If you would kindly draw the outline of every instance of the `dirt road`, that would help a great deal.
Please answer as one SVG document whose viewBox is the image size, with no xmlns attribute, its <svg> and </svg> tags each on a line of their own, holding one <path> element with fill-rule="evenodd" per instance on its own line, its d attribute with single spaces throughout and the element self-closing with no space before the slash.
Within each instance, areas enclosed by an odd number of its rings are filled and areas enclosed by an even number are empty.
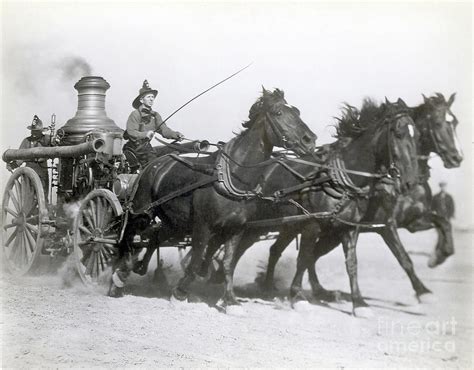
<svg viewBox="0 0 474 370">
<path fill-rule="evenodd" d="M 268 255 L 267 242 L 256 246 L 245 255 L 236 272 L 236 281 L 241 297 L 246 298 L 240 310 L 225 315 L 203 303 L 175 303 L 158 296 L 150 276 L 133 279 L 127 296 L 119 299 L 108 298 L 100 291 L 90 291 L 72 278 L 65 267 L 57 274 L 14 279 L 5 273 L 0 281 L 2 294 L 2 367 L 8 368 L 55 367 L 233 367 L 237 366 L 258 367 L 367 367 L 398 366 L 472 368 L 472 272 L 471 233 L 456 233 L 456 255 L 436 269 L 428 269 L 426 253 L 431 251 L 435 237 L 433 231 L 413 235 L 402 232 L 402 239 L 410 252 L 419 276 L 434 293 L 435 302 L 419 304 L 403 271 L 377 235 L 363 235 L 358 246 L 360 285 L 363 295 L 369 299 L 374 315 L 371 319 L 353 318 L 350 304 L 347 300 L 326 306 L 309 304 L 292 309 L 283 296 L 294 272 L 296 250 L 294 245 L 285 252 L 277 270 L 277 280 L 282 296 L 272 302 L 252 297 L 256 294 L 254 279 Z M 342 250 L 338 249 L 321 260 L 317 265 L 321 281 L 326 288 L 349 291 Z M 172 282 L 180 273 L 177 250 L 167 250 L 164 254 L 165 264 L 172 265 L 167 274 Z M 216 286 L 206 289 L 198 285 L 195 292 L 207 292 L 209 301 L 218 296 L 220 287 Z"/>
</svg>

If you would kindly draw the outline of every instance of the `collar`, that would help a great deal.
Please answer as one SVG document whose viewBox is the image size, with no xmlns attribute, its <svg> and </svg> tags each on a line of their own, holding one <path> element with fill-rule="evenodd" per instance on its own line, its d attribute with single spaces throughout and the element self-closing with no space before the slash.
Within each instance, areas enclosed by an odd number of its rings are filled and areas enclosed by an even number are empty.
<svg viewBox="0 0 474 370">
<path fill-rule="evenodd" d="M 143 104 L 138 108 L 138 109 L 141 114 L 144 115 L 149 115 L 155 113 L 152 109 L 147 107 Z"/>
</svg>

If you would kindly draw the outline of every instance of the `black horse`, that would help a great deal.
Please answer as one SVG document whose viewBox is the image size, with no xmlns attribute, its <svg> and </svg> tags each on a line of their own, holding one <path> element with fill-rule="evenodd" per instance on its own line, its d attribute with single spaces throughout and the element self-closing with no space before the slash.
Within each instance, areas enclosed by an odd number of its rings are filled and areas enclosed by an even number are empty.
<svg viewBox="0 0 474 370">
<path fill-rule="evenodd" d="M 421 301 L 430 292 L 415 274 L 412 262 L 401 242 L 395 227 L 403 227 L 412 232 L 429 229 L 435 226 L 442 237 L 437 244 L 434 255 L 430 260 L 430 267 L 440 263 L 448 256 L 453 253 L 453 248 L 450 222 L 442 217 L 431 212 L 431 191 L 428 183 L 429 175 L 429 168 L 427 163 L 430 153 L 434 152 L 441 157 L 446 168 L 459 167 L 462 157 L 456 142 L 455 130 L 457 123 L 456 117 L 451 113 L 450 108 L 454 100 L 454 93 L 447 102 L 441 94 L 428 98 L 424 97 L 424 103 L 414 108 L 409 111 L 420 134 L 416 136 L 419 165 L 418 181 L 416 185 L 398 197 L 393 216 L 391 225 L 380 229 L 360 229 L 365 232 L 372 231 L 378 232 L 384 239 L 386 243 L 408 275 L 417 296 Z M 342 242 L 341 230 L 335 229 L 330 229 L 322 235 L 315 245 L 312 258 L 314 262 L 310 266 L 308 272 L 314 298 L 325 301 L 333 300 L 338 296 L 338 292 L 330 292 L 324 289 L 319 282 L 315 269 L 315 262 Z M 276 242 L 271 246 L 267 270 L 263 285 L 264 290 L 271 294 L 273 287 L 273 277 L 276 263 L 284 250 L 294 237 L 295 234 L 281 233 Z M 363 220 L 364 223 L 380 223 L 387 219 L 386 211 L 378 204 L 378 200 L 374 199 Z M 358 308 L 368 306 L 360 295 L 357 283 L 356 269 L 351 267 L 354 284 L 352 291 L 357 293 L 352 298 Z M 351 256 L 353 260 L 350 265 L 355 266 L 356 257 L 355 250 L 351 249 Z M 353 244 L 357 239 L 357 233 L 353 233 Z M 446 117 L 452 118 L 449 122 Z"/>
<path fill-rule="evenodd" d="M 288 242 L 301 232 L 302 236 L 297 275 L 292 285 L 291 296 L 293 302 L 302 298 L 301 289 L 301 279 L 309 261 L 314 260 L 311 256 L 315 241 L 329 229 L 337 227 L 344 233 L 347 245 L 352 237 L 349 231 L 352 227 L 347 225 L 361 220 L 368 208 L 369 200 L 376 197 L 378 202 L 385 207 L 387 213 L 393 210 L 395 196 L 394 187 L 405 189 L 414 185 L 416 181 L 417 164 L 413 122 L 404 103 L 400 99 L 396 104 L 388 103 L 378 106 L 368 101 L 360 113 L 348 106 L 337 128 L 339 140 L 335 143 L 325 147 L 316 157 L 317 163 L 287 159 L 273 165 L 264 174 L 265 180 L 262 192 L 266 194 L 279 194 L 279 203 L 262 200 L 252 226 L 258 225 L 258 229 L 247 229 L 239 245 L 225 245 L 226 254 L 234 255 L 232 260 L 224 258 L 224 270 L 230 269 L 232 274 L 238 260 L 247 249 L 256 242 L 261 234 L 273 230 L 280 231 L 280 238 Z M 398 168 L 400 178 L 396 181 L 388 174 Z M 209 265 L 213 252 L 209 249 L 205 266 Z M 274 224 L 266 219 L 274 219 Z"/>
<path fill-rule="evenodd" d="M 223 243 L 245 225 L 246 221 L 256 210 L 255 199 L 259 191 L 259 164 L 269 159 L 275 145 L 293 150 L 296 154 L 306 154 L 314 151 L 316 136 L 301 119 L 298 109 L 286 103 L 283 91 L 277 89 L 273 92 L 263 89 L 263 94 L 250 108 L 248 121 L 243 124 L 245 130 L 227 143 L 222 150 L 208 157 L 195 159 L 170 156 L 161 157 L 151 162 L 141 173 L 134 194 L 128 221 L 125 226 L 122 240 L 119 246 L 120 261 L 117 266 L 109 294 L 113 296 L 119 295 L 132 266 L 130 257 L 133 253 L 133 239 L 136 234 L 147 232 L 151 234 L 150 248 L 156 248 L 159 254 L 159 244 L 171 238 L 182 238 L 187 235 L 192 235 L 193 257 L 185 276 L 173 292 L 178 299 L 185 299 L 189 285 L 195 278 L 205 247 L 214 243 Z M 161 227 L 156 231 L 150 232 L 149 225 L 157 215 L 161 221 Z"/>
</svg>

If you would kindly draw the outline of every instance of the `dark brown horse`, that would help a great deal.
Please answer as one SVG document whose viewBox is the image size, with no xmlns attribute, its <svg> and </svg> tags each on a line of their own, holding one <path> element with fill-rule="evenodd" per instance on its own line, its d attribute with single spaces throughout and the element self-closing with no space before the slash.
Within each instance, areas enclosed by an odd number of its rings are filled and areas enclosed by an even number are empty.
<svg viewBox="0 0 474 370">
<path fill-rule="evenodd" d="M 404 189 L 412 186 L 416 183 L 417 164 L 413 122 L 404 103 L 400 99 L 397 104 L 387 103 L 379 107 L 368 101 L 360 113 L 350 106 L 338 126 L 339 141 L 325 148 L 318 158 L 318 163 L 304 162 L 288 159 L 284 160 L 284 165 L 278 163 L 267 169 L 264 185 L 262 190 L 263 194 L 285 194 L 278 203 L 261 201 L 253 225 L 263 226 L 258 229 L 248 229 L 238 245 L 225 245 L 225 251 L 235 249 L 229 254 L 234 256 L 232 260 L 224 258 L 224 269 L 230 269 L 232 274 L 238 260 L 245 250 L 258 240 L 259 235 L 273 230 L 280 231 L 280 238 L 285 238 L 286 242 L 291 241 L 298 233 L 302 234 L 300 254 L 298 258 L 298 272 L 292 285 L 291 296 L 293 302 L 301 298 L 301 279 L 309 261 L 313 260 L 311 256 L 314 242 L 329 229 L 339 226 L 341 233 L 348 233 L 346 245 L 350 242 L 352 235 L 347 232 L 352 228 L 346 224 L 360 221 L 368 208 L 369 200 L 375 196 L 388 212 L 393 209 L 394 199 L 394 182 L 387 173 L 388 169 L 399 169 L 400 173 L 399 186 Z M 206 261 L 208 265 L 213 251 L 208 252 Z M 298 217 L 302 212 L 311 214 L 307 217 Z M 275 224 L 265 219 L 275 219 Z M 255 220 L 266 220 L 259 223 Z M 330 180 L 324 181 L 329 176 Z"/>
<path fill-rule="evenodd" d="M 440 263 L 448 256 L 453 253 L 453 248 L 450 221 L 431 213 L 431 191 L 428 184 L 429 170 L 427 163 L 430 153 L 436 153 L 441 157 L 446 168 L 459 167 L 462 157 L 459 147 L 456 143 L 455 129 L 458 121 L 449 109 L 454 100 L 454 93 L 447 102 L 441 94 L 437 94 L 431 98 L 424 98 L 423 104 L 410 110 L 411 115 L 420 134 L 417 138 L 417 149 L 419 161 L 419 171 L 417 185 L 398 197 L 392 223 L 384 228 L 371 230 L 362 228 L 361 231 L 374 231 L 380 234 L 407 274 L 418 297 L 421 301 L 430 292 L 415 274 L 412 262 L 401 243 L 396 227 L 405 227 L 411 232 L 428 229 L 434 226 L 439 230 L 440 239 L 435 250 L 434 256 L 430 259 L 430 267 Z M 320 285 L 315 270 L 315 262 L 342 242 L 341 230 L 334 228 L 326 231 L 316 243 L 313 253 L 313 262 L 308 270 L 314 298 L 321 300 L 335 300 L 335 294 L 326 290 Z M 265 291 L 270 292 L 273 286 L 273 276 L 276 263 L 284 250 L 294 237 L 293 233 L 280 233 L 278 240 L 272 245 L 266 274 L 263 284 Z M 368 223 L 380 223 L 387 219 L 386 211 L 379 205 L 376 198 L 371 202 L 370 211 L 366 213 L 363 222 Z M 360 295 L 357 280 L 355 265 L 356 261 L 355 250 L 350 250 L 352 262 L 348 261 L 355 285 L 353 289 L 356 293 L 352 298 L 357 307 L 363 307 L 367 305 Z M 357 236 L 354 231 L 353 242 L 357 241 Z"/>
<path fill-rule="evenodd" d="M 256 210 L 255 200 L 260 188 L 260 168 L 258 164 L 269 159 L 275 145 L 293 150 L 296 154 L 306 154 L 314 151 L 316 136 L 301 119 L 298 110 L 287 103 L 281 90 L 271 92 L 264 89 L 261 97 L 252 106 L 249 113 L 249 120 L 243 124 L 245 130 L 227 143 L 222 150 L 208 157 L 195 159 L 177 159 L 170 156 L 159 158 L 149 164 L 142 172 L 133 199 L 129 220 L 125 227 L 123 239 L 118 248 L 122 258 L 113 276 L 110 295 L 121 295 L 120 289 L 123 285 L 131 267 L 127 262 L 132 250 L 134 235 L 147 231 L 152 220 L 158 215 L 162 223 L 158 231 L 151 233 L 150 248 L 159 247 L 160 243 L 171 238 L 182 238 L 187 235 L 192 235 L 193 257 L 185 276 L 173 291 L 177 299 L 185 299 L 189 285 L 195 278 L 205 247 L 216 243 L 220 244 L 225 242 L 239 231 Z M 226 300 L 232 300 L 231 296 Z"/>
</svg>

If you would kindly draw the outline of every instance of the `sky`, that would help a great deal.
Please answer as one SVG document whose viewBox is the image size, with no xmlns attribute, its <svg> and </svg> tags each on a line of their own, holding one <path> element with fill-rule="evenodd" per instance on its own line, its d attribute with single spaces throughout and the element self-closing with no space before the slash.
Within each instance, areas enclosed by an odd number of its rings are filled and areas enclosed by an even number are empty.
<svg viewBox="0 0 474 370">
<path fill-rule="evenodd" d="M 263 88 L 283 88 L 288 102 L 300 109 L 303 119 L 319 137 L 318 144 L 334 141 L 334 122 L 344 101 L 359 107 L 364 97 L 393 101 L 400 97 L 410 106 L 422 104 L 424 95 L 440 92 L 447 96 L 457 93 L 452 110 L 459 120 L 458 133 L 466 158 L 459 169 L 445 169 L 438 157 L 431 160 L 433 190 L 441 179 L 447 180 L 457 204 L 457 223 L 472 224 L 472 214 L 472 9 L 470 3 L 426 2 L 422 3 L 292 2 L 85 2 L 1 1 L 2 45 L 1 138 L 0 149 L 16 148 L 28 133 L 26 128 L 35 113 L 48 125 L 52 113 L 56 114 L 58 128 L 75 115 L 77 108 L 77 94 L 73 86 L 85 72 L 104 77 L 111 85 L 106 98 L 107 115 L 123 128 L 132 109 L 131 105 L 144 79 L 160 92 L 153 108 L 165 117 L 195 95 L 248 64 L 253 63 L 248 69 L 195 101 L 170 119 L 169 126 L 193 139 L 228 140 L 247 117 L 248 110 Z M 1 165 L 2 189 L 9 174 Z"/>
</svg>

